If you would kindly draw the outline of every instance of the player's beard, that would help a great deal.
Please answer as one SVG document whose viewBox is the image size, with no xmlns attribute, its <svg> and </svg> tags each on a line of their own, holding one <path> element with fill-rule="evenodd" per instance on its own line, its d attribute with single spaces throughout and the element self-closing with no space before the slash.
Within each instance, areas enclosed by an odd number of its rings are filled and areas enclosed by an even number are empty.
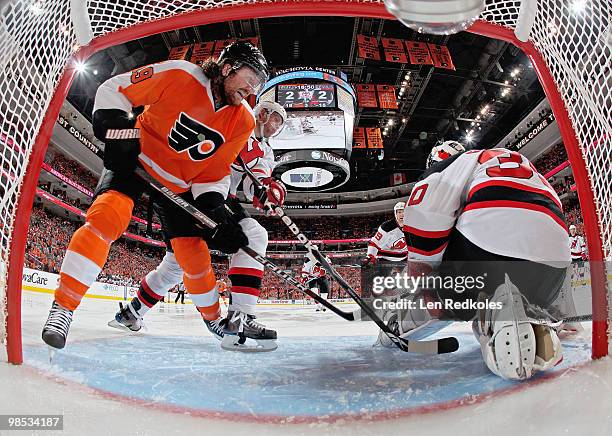
<svg viewBox="0 0 612 436">
<path fill-rule="evenodd" d="M 222 79 L 223 81 L 221 85 L 221 92 L 224 104 L 230 105 L 239 106 L 244 99 L 248 97 L 248 95 L 243 95 L 239 93 L 238 89 L 228 89 L 227 77 Z"/>
<path fill-rule="evenodd" d="M 224 82 L 224 78 L 220 75 L 213 79 L 211 88 L 212 88 L 215 104 L 215 109 L 217 110 L 222 107 L 228 104 L 225 91 Z"/>
</svg>

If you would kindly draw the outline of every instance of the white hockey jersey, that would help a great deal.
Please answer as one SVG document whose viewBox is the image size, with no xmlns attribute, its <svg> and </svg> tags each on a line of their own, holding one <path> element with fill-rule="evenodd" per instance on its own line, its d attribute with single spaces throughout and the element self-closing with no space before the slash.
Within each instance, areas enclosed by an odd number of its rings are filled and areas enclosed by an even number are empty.
<svg viewBox="0 0 612 436">
<path fill-rule="evenodd" d="M 301 275 L 307 279 L 307 280 L 311 280 L 317 278 L 326 276 L 326 271 L 322 268 L 320 264 L 309 259 L 306 262 L 302 268 Z"/>
<path fill-rule="evenodd" d="M 240 155 L 247 166 L 260 179 L 271 177 L 273 171 L 276 165 L 272 148 L 265 140 L 261 141 L 256 138 L 254 134 L 251 134 L 246 145 L 240 153 Z M 243 186 L 243 190 L 247 199 L 251 201 L 254 193 L 253 184 L 250 178 L 246 177 L 241 164 L 236 161 L 231 166 L 229 194 L 235 196 L 242 181 Z"/>
<path fill-rule="evenodd" d="M 376 233 L 371 239 L 368 245 L 367 254 L 379 258 L 392 261 L 400 261 L 405 260 L 408 253 L 408 250 L 403 231 L 398 225 L 394 218 L 383 223 L 378 229 Z"/>
<path fill-rule="evenodd" d="M 454 228 L 474 244 L 490 253 L 557 266 L 570 264 L 570 250 L 568 232 L 559 198 L 546 180 L 524 156 L 506 149 L 490 149 L 469 151 L 434 165 L 425 174 L 423 179 L 415 184 L 405 210 L 404 221 L 404 231 L 409 252 L 408 258 L 427 262 L 435 268 L 442 259 L 451 232 Z"/>
<path fill-rule="evenodd" d="M 586 251 L 586 246 L 584 238 L 580 235 L 571 236 L 570 234 L 569 238 L 570 244 L 571 256 L 572 260 L 583 259 L 583 256 Z"/>
</svg>

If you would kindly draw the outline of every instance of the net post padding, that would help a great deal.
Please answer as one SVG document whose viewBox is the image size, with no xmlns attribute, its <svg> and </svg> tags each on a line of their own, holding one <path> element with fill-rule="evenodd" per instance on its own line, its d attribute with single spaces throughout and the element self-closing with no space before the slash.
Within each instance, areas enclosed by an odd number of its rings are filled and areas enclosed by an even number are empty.
<svg viewBox="0 0 612 436">
<path fill-rule="evenodd" d="M 593 297 L 593 358 L 607 355 L 607 311 L 606 276 L 603 264 L 603 252 L 594 199 L 583 157 L 566 109 L 544 60 L 531 42 L 523 43 L 517 40 L 512 30 L 502 26 L 479 20 L 469 31 L 485 36 L 500 39 L 515 45 L 524 51 L 532 62 L 558 122 L 574 173 L 581 207 L 584 219 L 591 262 Z M 352 1 L 325 1 L 304 0 L 296 1 L 245 4 L 193 11 L 150 22 L 136 24 L 130 27 L 96 37 L 89 45 L 81 48 L 72 58 L 84 61 L 96 52 L 112 46 L 153 34 L 187 27 L 234 20 L 290 16 L 334 16 L 394 19 L 386 10 L 382 3 L 359 3 Z M 54 94 L 33 148 L 33 153 L 27 168 L 20 199 L 17 206 L 15 236 L 11 244 L 9 264 L 10 269 L 7 283 L 8 315 L 7 342 L 10 362 L 21 363 L 21 278 L 23 266 L 25 243 L 36 184 L 50 135 L 62 104 L 68 92 L 75 71 L 68 70 L 64 74 Z"/>
</svg>

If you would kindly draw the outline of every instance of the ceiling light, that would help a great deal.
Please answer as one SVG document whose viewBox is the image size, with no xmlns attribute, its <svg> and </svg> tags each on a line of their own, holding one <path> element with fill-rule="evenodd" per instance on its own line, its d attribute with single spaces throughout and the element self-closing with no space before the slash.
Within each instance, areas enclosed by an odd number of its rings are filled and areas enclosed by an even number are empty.
<svg viewBox="0 0 612 436">
<path fill-rule="evenodd" d="M 30 5 L 30 10 L 33 15 L 41 15 L 44 11 L 40 2 L 37 2 Z"/>
<path fill-rule="evenodd" d="M 86 71 L 87 69 L 86 65 L 85 63 L 80 61 L 76 61 L 75 66 L 77 73 L 82 73 Z"/>
<path fill-rule="evenodd" d="M 586 0 L 574 0 L 571 5 L 570 8 L 571 12 L 575 14 L 580 14 L 586 7 Z"/>
</svg>

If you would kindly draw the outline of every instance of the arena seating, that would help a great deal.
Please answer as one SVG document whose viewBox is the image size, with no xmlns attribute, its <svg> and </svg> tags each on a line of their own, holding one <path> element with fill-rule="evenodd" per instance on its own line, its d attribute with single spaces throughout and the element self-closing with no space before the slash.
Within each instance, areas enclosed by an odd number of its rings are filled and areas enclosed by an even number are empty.
<svg viewBox="0 0 612 436">
<path fill-rule="evenodd" d="M 77 228 L 75 224 L 66 219 L 55 216 L 39 207 L 35 207 L 32 212 L 26 251 L 26 266 L 55 273 L 59 272 L 64 254 L 72 234 Z M 165 249 L 123 239 L 113 245 L 106 265 L 98 280 L 116 284 L 137 286 L 141 278 L 158 264 L 163 256 Z M 316 216 L 294 220 L 310 239 L 327 239 L 370 238 L 382 222 L 393 217 L 391 212 L 386 214 L 370 215 L 355 217 Z M 55 155 L 46 162 L 55 169 L 88 189 L 93 190 L 96 184 L 95 178 L 77 163 L 55 152 Z M 264 276 L 262 298 L 277 299 L 300 299 L 304 297 L 297 291 L 288 290 L 287 286 L 274 275 L 266 272 Z M 543 174 L 568 159 L 562 145 L 554 147 L 534 163 Z M 259 217 L 257 218 L 268 231 L 270 240 L 291 240 L 295 239 L 285 226 L 279 225 L 275 217 Z M 579 206 L 575 198 L 568 201 L 565 210 L 568 224 L 576 224 L 579 233 L 584 234 Z M 359 289 L 360 275 L 359 268 L 346 266 L 337 266 L 338 270 L 355 289 Z M 88 206 L 77 199 L 70 198 L 65 191 L 57 188 L 51 193 L 66 202 L 85 211 Z M 218 278 L 227 278 L 228 259 L 215 261 L 215 271 Z M 570 191 L 571 187 L 574 183 L 573 177 L 569 176 L 554 186 L 560 194 Z M 284 261 L 284 268 L 293 270 L 298 276 L 304 260 L 299 258 L 289 261 Z M 346 296 L 335 282 L 332 286 L 330 298 L 341 298 Z M 135 216 L 146 217 L 146 203 L 142 202 L 135 210 Z M 145 236 L 142 227 L 132 223 L 129 228 L 129 232 Z M 275 250 L 295 251 L 299 246 L 276 245 Z M 40 187 L 49 190 L 48 183 L 41 183 Z M 344 263 L 357 263 L 358 259 L 354 258 Z M 159 232 L 154 238 L 161 239 Z M 351 249 L 350 245 L 342 249 Z M 324 249 L 335 249 L 323 246 Z"/>
</svg>

